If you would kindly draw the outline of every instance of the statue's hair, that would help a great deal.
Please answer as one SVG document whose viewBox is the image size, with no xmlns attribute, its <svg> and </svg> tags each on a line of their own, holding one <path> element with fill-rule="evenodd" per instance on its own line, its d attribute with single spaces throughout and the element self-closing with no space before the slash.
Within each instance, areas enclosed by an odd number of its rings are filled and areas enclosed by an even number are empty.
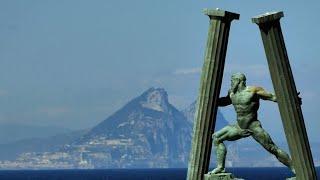
<svg viewBox="0 0 320 180">
<path fill-rule="evenodd" d="M 238 79 L 242 81 L 246 81 L 246 76 L 242 73 L 235 73 L 233 74 L 232 74 L 231 78 L 234 79 Z"/>
</svg>

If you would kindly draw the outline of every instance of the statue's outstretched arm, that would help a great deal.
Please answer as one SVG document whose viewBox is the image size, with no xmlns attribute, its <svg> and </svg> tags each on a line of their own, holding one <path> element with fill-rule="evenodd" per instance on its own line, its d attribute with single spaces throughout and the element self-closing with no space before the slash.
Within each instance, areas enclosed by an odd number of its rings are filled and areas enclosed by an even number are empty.
<svg viewBox="0 0 320 180">
<path fill-rule="evenodd" d="M 268 92 L 266 91 L 261 87 L 253 87 L 255 91 L 256 94 L 259 95 L 260 98 L 264 100 L 268 100 L 270 101 L 277 102 L 277 99 L 275 94 L 273 93 Z"/>
<path fill-rule="evenodd" d="M 268 100 L 275 102 L 277 102 L 277 99 L 275 94 L 273 93 L 268 92 L 266 91 L 261 87 L 253 87 L 253 88 L 255 92 L 255 93 L 259 95 L 261 99 Z M 301 106 L 302 102 L 300 95 L 299 97 L 300 92 L 297 93 L 298 97 L 298 101 Z"/>
</svg>

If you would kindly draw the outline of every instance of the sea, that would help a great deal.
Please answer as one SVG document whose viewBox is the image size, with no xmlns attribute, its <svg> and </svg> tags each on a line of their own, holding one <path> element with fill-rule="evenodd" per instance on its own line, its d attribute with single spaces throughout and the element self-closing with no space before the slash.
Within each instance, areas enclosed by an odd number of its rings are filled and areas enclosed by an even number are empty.
<svg viewBox="0 0 320 180">
<path fill-rule="evenodd" d="M 11 170 L 0 170 L 0 180 L 185 180 L 187 175 L 187 168 L 175 169 L 171 168 L 169 169 L 93 169 L 83 170 L 85 169 L 77 170 Z M 249 180 L 283 180 L 289 177 L 292 177 L 292 173 L 286 168 L 277 168 L 274 167 L 270 168 L 230 168 L 226 170 L 232 173 L 238 178 Z M 320 175 L 320 167 L 316 167 L 318 178 Z"/>
</svg>

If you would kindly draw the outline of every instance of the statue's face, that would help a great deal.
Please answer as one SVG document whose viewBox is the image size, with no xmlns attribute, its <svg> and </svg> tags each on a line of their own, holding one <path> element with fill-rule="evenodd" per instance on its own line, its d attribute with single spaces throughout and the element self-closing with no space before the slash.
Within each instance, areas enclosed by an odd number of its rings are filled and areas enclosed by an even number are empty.
<svg viewBox="0 0 320 180">
<path fill-rule="evenodd" d="M 231 79 L 231 87 L 232 91 L 236 91 L 237 88 L 240 83 L 240 79 L 233 77 Z"/>
<path fill-rule="evenodd" d="M 244 86 L 245 84 L 246 79 L 244 74 L 240 73 L 236 73 L 232 75 L 231 80 L 231 89 L 233 93 L 234 91 L 234 94 L 237 90 L 240 83 L 243 83 Z"/>
</svg>

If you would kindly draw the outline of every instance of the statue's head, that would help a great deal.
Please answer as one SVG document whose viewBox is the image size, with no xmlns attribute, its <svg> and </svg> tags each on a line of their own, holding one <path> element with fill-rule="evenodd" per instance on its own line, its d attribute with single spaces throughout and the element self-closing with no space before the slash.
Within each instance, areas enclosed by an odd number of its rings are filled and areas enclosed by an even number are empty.
<svg viewBox="0 0 320 180">
<path fill-rule="evenodd" d="M 245 87 L 246 85 L 246 76 L 242 73 L 234 73 L 233 75 L 232 73 L 231 80 L 231 88 L 232 92 L 236 92 L 239 86 L 241 86 Z"/>
</svg>

